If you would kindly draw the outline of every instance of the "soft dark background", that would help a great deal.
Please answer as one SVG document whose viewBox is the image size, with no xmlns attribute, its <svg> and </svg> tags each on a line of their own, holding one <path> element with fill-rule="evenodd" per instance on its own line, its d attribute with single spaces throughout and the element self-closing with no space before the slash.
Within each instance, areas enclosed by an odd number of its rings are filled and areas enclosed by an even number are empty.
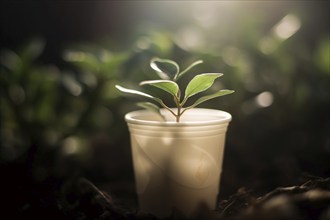
<svg viewBox="0 0 330 220">
<path fill-rule="evenodd" d="M 134 181 L 131 161 L 128 131 L 123 118 L 124 114 L 137 107 L 133 104 L 137 99 L 122 96 L 113 88 L 116 83 L 134 87 L 141 81 L 155 76 L 148 64 L 151 57 L 156 56 L 175 60 L 183 67 L 201 58 L 205 63 L 195 68 L 196 72 L 221 72 L 225 74 L 214 87 L 236 90 L 234 94 L 208 102 L 202 106 L 225 110 L 232 114 L 233 120 L 229 127 L 222 174 L 220 198 L 226 198 L 243 186 L 257 193 L 263 193 L 280 186 L 288 186 L 301 183 L 309 176 L 330 177 L 330 124 L 329 9 L 329 1 L 107 1 L 1 1 L 0 13 L 1 27 L 1 101 L 1 144 L 0 148 L 1 184 L 2 192 L 21 193 L 7 204 L 24 208 L 24 198 L 34 197 L 26 189 L 42 185 L 45 193 L 71 178 L 85 177 L 126 205 L 134 203 Z"/>
</svg>

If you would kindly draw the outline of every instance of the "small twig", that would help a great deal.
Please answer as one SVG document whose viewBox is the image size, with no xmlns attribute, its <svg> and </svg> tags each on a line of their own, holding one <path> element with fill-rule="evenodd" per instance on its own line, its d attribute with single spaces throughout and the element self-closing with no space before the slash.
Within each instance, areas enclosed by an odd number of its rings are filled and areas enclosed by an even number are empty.
<svg viewBox="0 0 330 220">
<path fill-rule="evenodd" d="M 227 204 L 221 212 L 220 215 L 221 217 L 225 216 L 226 211 L 235 203 L 235 201 L 231 201 L 228 205 Z"/>
</svg>

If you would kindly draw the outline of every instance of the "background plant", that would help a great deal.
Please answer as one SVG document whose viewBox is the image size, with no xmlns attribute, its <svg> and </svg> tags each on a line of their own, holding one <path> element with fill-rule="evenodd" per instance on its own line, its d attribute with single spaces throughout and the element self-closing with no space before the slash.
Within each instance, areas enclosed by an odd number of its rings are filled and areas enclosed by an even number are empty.
<svg viewBox="0 0 330 220">
<path fill-rule="evenodd" d="M 108 90 L 116 78 L 122 64 L 127 58 L 127 53 L 115 53 L 86 44 L 78 46 L 69 47 L 64 51 L 63 59 L 66 63 L 65 67 L 60 68 L 53 64 L 44 64 L 42 59 L 46 44 L 46 41 L 40 38 L 34 38 L 17 51 L 6 49 L 1 49 L 1 73 L 0 77 L 1 93 L 1 134 L 0 159 L 7 162 L 23 162 L 30 172 L 41 180 L 45 179 L 53 175 L 71 175 L 68 166 L 79 168 L 90 160 L 93 153 L 90 144 L 92 137 L 101 130 L 107 129 L 117 123 L 115 104 L 115 98 L 111 97 Z M 50 169 L 48 173 L 40 171 Z M 68 165 L 73 162 L 76 166 Z"/>
</svg>

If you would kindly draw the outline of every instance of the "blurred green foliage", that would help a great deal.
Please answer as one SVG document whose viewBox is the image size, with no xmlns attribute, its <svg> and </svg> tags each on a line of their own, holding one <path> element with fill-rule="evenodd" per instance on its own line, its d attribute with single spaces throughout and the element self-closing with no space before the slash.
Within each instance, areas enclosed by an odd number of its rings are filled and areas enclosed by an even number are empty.
<svg viewBox="0 0 330 220">
<path fill-rule="evenodd" d="M 236 91 L 233 95 L 213 100 L 201 106 L 225 110 L 234 116 L 228 132 L 223 178 L 223 185 L 231 192 L 241 185 L 270 188 L 280 185 L 289 184 L 302 172 L 309 172 L 315 175 L 329 175 L 330 134 L 330 76 L 329 53 L 330 43 L 328 21 L 321 22 L 322 17 L 317 17 L 317 11 L 308 11 L 308 5 L 304 7 L 281 7 L 275 4 L 274 11 L 268 5 L 261 7 L 254 3 L 235 8 L 239 3 L 228 4 L 212 3 L 201 5 L 197 2 L 195 7 L 181 14 L 182 20 L 176 20 L 167 26 L 158 19 L 154 25 L 149 21 L 132 28 L 130 37 L 96 44 L 84 43 L 72 45 L 63 51 L 63 60 L 67 65 L 50 65 L 42 62 L 43 49 L 47 42 L 39 39 L 32 41 L 17 51 L 6 49 L 1 50 L 1 138 L 0 159 L 6 162 L 36 158 L 46 161 L 45 152 L 49 152 L 59 160 L 55 164 L 62 163 L 61 158 L 76 155 L 81 166 L 90 166 L 91 156 L 96 160 L 101 160 L 129 161 L 129 146 L 128 133 L 123 117 L 125 113 L 136 108 L 129 97 L 123 97 L 113 86 L 119 83 L 132 89 L 139 81 L 156 78 L 149 66 L 149 61 L 154 56 L 175 60 L 184 67 L 197 60 L 204 60 L 203 64 L 196 67 L 196 73 L 207 71 L 224 73 L 221 82 L 215 83 L 214 90 L 230 88 Z M 114 169 L 123 170 L 118 166 L 130 166 L 130 162 L 101 164 L 97 170 L 90 170 L 94 174 L 100 171 L 100 166 L 114 166 Z M 171 10 L 176 13 L 183 8 L 174 6 L 166 7 L 162 3 L 160 7 L 165 7 L 162 12 Z M 103 145 L 107 150 L 97 155 L 94 145 Z M 95 140 L 94 135 L 103 134 L 112 140 Z M 36 152 L 43 156 L 30 158 Z M 117 52 L 110 50 L 115 43 Z M 62 164 L 62 171 L 70 165 Z M 315 23 L 321 25 L 317 30 Z M 158 93 L 151 89 L 150 93 Z"/>
<path fill-rule="evenodd" d="M 79 49 L 69 49 L 64 52 L 64 60 L 71 64 L 71 68 L 61 69 L 54 65 L 47 65 L 40 62 L 46 41 L 42 39 L 34 39 L 24 46 L 18 53 L 8 49 L 1 51 L 1 139 L 0 160 L 6 162 L 25 161 L 30 168 L 45 169 L 49 165 L 56 172 L 42 173 L 37 173 L 38 178 L 44 179 L 51 175 L 62 174 L 71 175 L 65 171 L 68 167 L 62 165 L 63 159 L 72 155 L 82 164 L 88 162 L 92 153 L 89 138 L 98 131 L 113 128 L 116 124 L 116 101 L 112 93 L 112 85 L 118 78 L 118 72 L 123 62 L 127 58 L 127 54 L 123 53 L 114 54 L 104 50 L 100 50 L 95 47 L 84 45 Z M 45 168 L 45 161 L 51 161 Z M 116 137 L 116 132 L 112 132 L 112 136 Z"/>
</svg>

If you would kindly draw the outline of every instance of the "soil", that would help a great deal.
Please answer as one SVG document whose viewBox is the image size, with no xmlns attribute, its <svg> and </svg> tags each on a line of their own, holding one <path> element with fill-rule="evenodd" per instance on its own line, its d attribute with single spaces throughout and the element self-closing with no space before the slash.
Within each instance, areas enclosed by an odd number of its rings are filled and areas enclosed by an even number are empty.
<svg viewBox="0 0 330 220">
<path fill-rule="evenodd" d="M 82 177 L 73 177 L 65 180 L 52 177 L 42 182 L 33 181 L 28 176 L 20 175 L 2 180 L 1 195 L 2 216 L 9 216 L 9 219 L 59 219 L 63 220 L 70 219 L 93 219 L 97 220 L 108 219 L 112 220 L 123 219 L 158 219 L 154 216 L 147 213 L 142 213 L 137 210 L 135 204 L 130 202 L 136 198 L 130 197 L 131 201 L 120 200 L 107 191 L 99 189 L 94 183 L 87 179 Z M 215 211 L 209 211 L 202 207 L 196 214 L 194 218 L 189 219 L 232 220 L 262 220 L 266 219 L 271 220 L 307 220 L 311 219 L 330 220 L 330 178 L 309 177 L 311 178 L 301 185 L 277 188 L 263 195 L 259 195 L 252 190 L 241 188 L 234 194 L 220 201 Z M 172 215 L 165 219 L 188 219 L 178 212 L 174 211 Z M 14 172 L 16 167 L 11 167 L 11 176 Z M 16 184 L 11 183 L 14 179 Z M 8 175 L 5 171 L 3 174 Z"/>
</svg>

